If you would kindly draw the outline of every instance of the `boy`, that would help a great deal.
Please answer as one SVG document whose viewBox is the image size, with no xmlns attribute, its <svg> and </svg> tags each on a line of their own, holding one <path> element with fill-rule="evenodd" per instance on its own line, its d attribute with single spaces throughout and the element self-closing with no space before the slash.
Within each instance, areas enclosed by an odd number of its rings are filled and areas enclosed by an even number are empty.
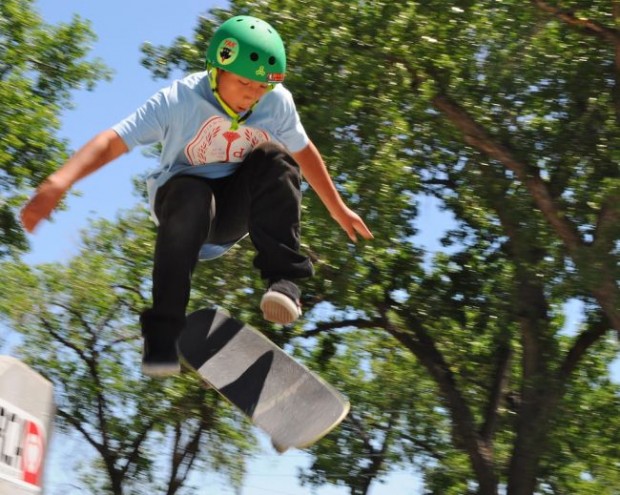
<svg viewBox="0 0 620 495">
<path fill-rule="evenodd" d="M 214 34 L 206 53 L 207 71 L 190 75 L 153 95 L 141 108 L 111 128 L 98 134 L 43 183 L 22 210 L 21 217 L 25 229 L 31 233 L 42 219 L 47 218 L 69 188 L 77 181 L 139 145 L 162 143 L 160 166 L 148 179 L 149 197 L 153 218 L 158 226 L 153 269 L 152 306 L 143 312 L 140 318 L 144 340 L 143 373 L 153 376 L 166 376 L 180 371 L 176 347 L 178 337 L 185 324 L 185 313 L 190 293 L 191 277 L 203 245 L 216 246 L 221 253 L 249 233 L 257 252 L 254 263 L 269 286 L 260 303 L 265 319 L 276 323 L 289 324 L 301 315 L 300 292 L 293 280 L 311 276 L 313 269 L 308 258 L 299 253 L 300 187 L 302 173 L 332 215 L 355 243 L 358 233 L 367 240 L 373 236 L 360 217 L 346 206 L 337 192 L 318 151 L 303 129 L 291 95 L 281 84 L 285 76 L 286 58 L 283 43 L 277 32 L 266 22 L 250 16 L 238 16 L 225 21 Z"/>
</svg>

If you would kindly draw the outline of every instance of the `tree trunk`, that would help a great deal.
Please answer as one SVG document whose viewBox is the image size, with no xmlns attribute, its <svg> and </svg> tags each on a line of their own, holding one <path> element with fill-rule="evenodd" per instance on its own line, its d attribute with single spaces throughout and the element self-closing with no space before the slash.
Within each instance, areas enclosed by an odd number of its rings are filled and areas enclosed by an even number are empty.
<svg viewBox="0 0 620 495">
<path fill-rule="evenodd" d="M 521 404 L 518 411 L 515 442 L 509 468 L 507 495 L 532 495 L 535 490 L 540 459 L 546 447 L 549 419 L 557 403 L 558 389 L 557 381 L 548 364 L 557 358 L 557 349 L 550 323 L 543 283 L 529 267 L 535 267 L 542 254 L 526 241 L 520 243 L 517 235 L 512 241 L 512 250 L 516 265 L 515 281 L 517 288 L 515 296 L 515 305 L 520 326 L 523 352 L 523 381 L 521 389 Z"/>
<path fill-rule="evenodd" d="M 464 398 L 458 388 L 454 377 L 442 355 L 419 321 L 411 314 L 403 314 L 410 330 L 404 331 L 387 319 L 385 329 L 413 353 L 437 383 L 441 391 L 445 403 L 450 412 L 455 434 L 455 440 L 469 457 L 479 487 L 478 491 L 479 495 L 498 495 L 498 481 L 495 471 L 492 447 L 479 434 L 473 415 Z"/>
</svg>

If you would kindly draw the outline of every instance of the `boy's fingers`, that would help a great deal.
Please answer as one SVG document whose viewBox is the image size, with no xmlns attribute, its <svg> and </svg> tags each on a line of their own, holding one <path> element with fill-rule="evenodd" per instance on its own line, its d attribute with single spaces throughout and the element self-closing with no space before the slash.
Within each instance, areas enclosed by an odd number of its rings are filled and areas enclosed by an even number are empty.
<svg viewBox="0 0 620 495">
<path fill-rule="evenodd" d="M 373 235 L 359 216 L 353 212 L 348 211 L 348 215 L 342 218 L 334 217 L 348 236 L 354 243 L 358 243 L 358 233 L 363 238 L 368 240 L 373 239 Z"/>
<path fill-rule="evenodd" d="M 48 186 L 44 183 L 27 203 L 23 207 L 20 212 L 20 219 L 25 231 L 32 232 L 43 219 L 49 218 L 52 212 L 59 202 L 64 192 L 63 190 L 57 190 Z"/>
<path fill-rule="evenodd" d="M 358 234 L 363 238 L 367 240 L 373 239 L 374 237 L 373 235 L 363 222 L 359 221 L 360 222 L 353 222 L 350 228 L 346 228 L 345 230 L 348 236 L 354 243 L 358 242 Z"/>
<path fill-rule="evenodd" d="M 354 224 L 355 229 L 364 239 L 369 240 L 374 238 L 373 234 L 371 232 L 368 228 L 363 221 L 360 220 L 358 224 Z"/>
<path fill-rule="evenodd" d="M 35 228 L 42 218 L 42 216 L 33 211 L 33 206 L 30 201 L 20 212 L 20 219 L 23 226 L 26 231 L 32 233 Z"/>
</svg>

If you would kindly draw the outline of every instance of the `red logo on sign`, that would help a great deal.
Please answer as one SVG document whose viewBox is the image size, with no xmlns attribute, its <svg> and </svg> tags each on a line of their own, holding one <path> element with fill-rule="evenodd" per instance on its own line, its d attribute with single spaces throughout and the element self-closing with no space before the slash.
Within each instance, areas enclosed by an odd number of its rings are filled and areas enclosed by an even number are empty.
<svg viewBox="0 0 620 495">
<path fill-rule="evenodd" d="M 23 478 L 25 482 L 41 487 L 41 476 L 44 454 L 44 444 L 42 434 L 36 424 L 31 421 L 26 421 L 24 432 L 22 463 Z"/>
</svg>

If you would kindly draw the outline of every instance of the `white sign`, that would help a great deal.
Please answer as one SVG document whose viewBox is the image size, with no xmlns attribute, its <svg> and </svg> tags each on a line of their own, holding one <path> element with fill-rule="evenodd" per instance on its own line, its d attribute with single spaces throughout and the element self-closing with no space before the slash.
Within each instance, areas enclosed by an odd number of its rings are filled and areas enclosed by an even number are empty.
<svg viewBox="0 0 620 495">
<path fill-rule="evenodd" d="M 36 493 L 41 493 L 42 471 L 46 445 L 45 430 L 42 424 L 33 416 L 4 400 L 0 398 L 0 477 L 30 488 Z"/>
</svg>

